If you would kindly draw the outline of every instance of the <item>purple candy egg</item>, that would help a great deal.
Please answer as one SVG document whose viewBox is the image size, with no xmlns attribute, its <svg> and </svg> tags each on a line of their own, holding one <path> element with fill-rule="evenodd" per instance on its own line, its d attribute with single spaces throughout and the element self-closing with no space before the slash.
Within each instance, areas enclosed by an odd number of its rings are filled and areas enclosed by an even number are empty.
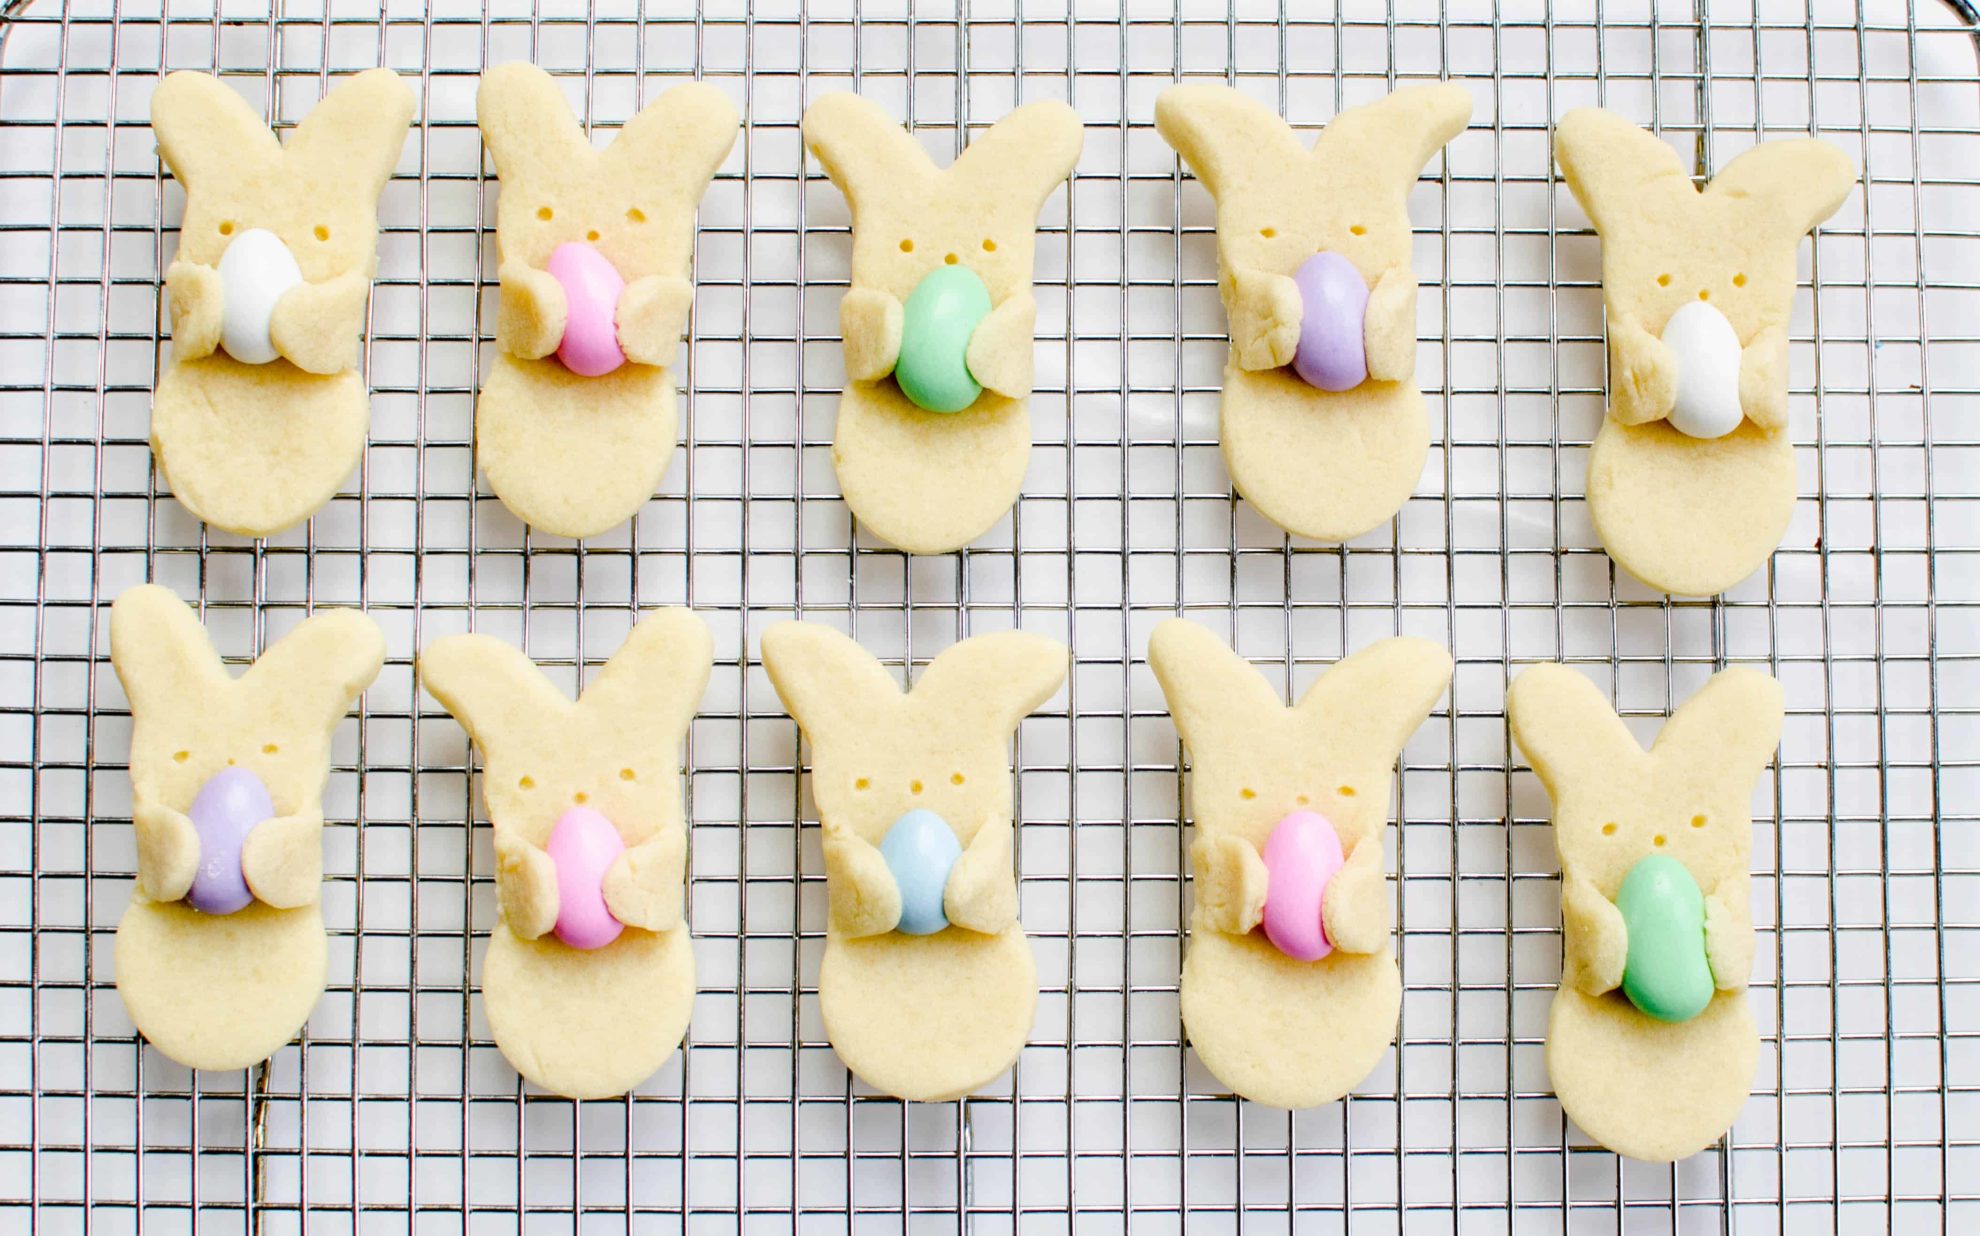
<svg viewBox="0 0 1980 1236">
<path fill-rule="evenodd" d="M 1334 392 L 1348 391 L 1368 379 L 1363 325 L 1370 291 L 1358 269 L 1345 256 L 1323 250 L 1305 261 L 1293 275 L 1302 297 L 1301 333 L 1292 367 L 1303 380 L 1319 389 Z"/>
<path fill-rule="evenodd" d="M 272 799 L 260 778 L 245 768 L 228 766 L 206 780 L 186 813 L 200 840 L 200 860 L 185 901 L 194 909 L 206 914 L 223 915 L 239 911 L 254 901 L 242 869 L 242 850 L 248 835 L 258 825 L 275 814 Z"/>
</svg>

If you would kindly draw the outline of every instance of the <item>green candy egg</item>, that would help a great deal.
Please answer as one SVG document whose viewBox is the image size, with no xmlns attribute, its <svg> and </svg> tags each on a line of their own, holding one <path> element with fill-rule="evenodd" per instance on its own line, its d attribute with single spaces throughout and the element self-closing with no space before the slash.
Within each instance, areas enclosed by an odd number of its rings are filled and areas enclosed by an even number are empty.
<svg viewBox="0 0 1980 1236">
<path fill-rule="evenodd" d="M 974 403 L 983 389 L 970 373 L 965 359 L 970 338 L 991 309 L 989 291 L 977 273 L 962 265 L 943 265 L 922 278 L 905 302 L 902 337 L 894 375 L 903 393 L 916 405 L 931 412 L 950 413 L 963 411 Z"/>
<path fill-rule="evenodd" d="M 1627 927 L 1627 949 L 1622 988 L 1629 1000 L 1647 1016 L 1668 1023 L 1682 1023 L 1700 1014 L 1710 1002 L 1716 987 L 1706 955 L 1704 898 L 1695 879 L 1682 863 L 1667 855 L 1651 854 L 1638 861 L 1626 875 L 1615 902 Z"/>
</svg>

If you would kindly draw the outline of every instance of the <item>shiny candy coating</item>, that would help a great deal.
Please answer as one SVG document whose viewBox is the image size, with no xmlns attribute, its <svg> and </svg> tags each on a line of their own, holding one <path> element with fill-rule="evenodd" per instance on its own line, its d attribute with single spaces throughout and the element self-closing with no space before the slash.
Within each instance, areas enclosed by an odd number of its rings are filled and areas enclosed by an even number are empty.
<svg viewBox="0 0 1980 1236">
<path fill-rule="evenodd" d="M 902 909 L 897 930 L 910 935 L 931 935 L 949 926 L 944 907 L 945 889 L 950 872 L 962 854 L 960 843 L 944 819 L 933 811 L 918 808 L 901 815 L 878 846 L 900 892 Z"/>
<path fill-rule="evenodd" d="M 943 265 L 923 277 L 905 302 L 900 350 L 894 374 L 903 393 L 916 405 L 931 412 L 950 413 L 964 410 L 974 404 L 982 389 L 969 371 L 966 358 L 971 337 L 992 308 L 988 288 L 974 271 L 963 265 Z"/>
<path fill-rule="evenodd" d="M 566 241 L 553 251 L 544 268 L 563 288 L 566 304 L 566 327 L 556 355 L 571 372 L 588 377 L 604 376 L 623 366 L 626 359 L 616 334 L 616 310 L 626 282 L 613 265 L 590 244 Z"/>
<path fill-rule="evenodd" d="M 1705 913 L 1703 896 L 1694 877 L 1682 863 L 1666 854 L 1649 854 L 1635 863 L 1625 877 L 1615 902 L 1627 928 L 1627 950 L 1622 991 L 1640 1011 L 1657 1020 L 1670 1023 L 1686 1022 L 1706 1009 L 1716 988 L 1705 950 Z"/>
<path fill-rule="evenodd" d="M 1688 436 L 1706 440 L 1724 437 L 1738 427 L 1743 418 L 1739 388 L 1742 351 L 1736 332 L 1723 313 L 1704 299 L 1685 303 L 1666 322 L 1661 337 L 1678 362 L 1675 400 L 1668 418 L 1672 426 Z"/>
<path fill-rule="evenodd" d="M 1326 887 L 1345 862 L 1337 832 L 1325 817 L 1310 811 L 1288 813 L 1275 827 L 1262 852 L 1268 874 L 1267 895 L 1262 919 L 1266 937 L 1283 953 L 1294 960 L 1311 962 L 1324 958 L 1333 950 L 1322 920 L 1322 905 Z"/>
<path fill-rule="evenodd" d="M 266 364 L 279 356 L 270 336 L 271 315 L 283 295 L 303 282 L 300 268 L 289 248 L 275 233 L 256 227 L 236 235 L 224 250 L 217 267 L 222 289 L 222 346 L 233 359 L 248 364 Z"/>
<path fill-rule="evenodd" d="M 1301 293 L 1302 311 L 1300 335 L 1293 363 L 1297 375 L 1319 390 L 1342 393 L 1359 385 L 1368 378 L 1364 332 L 1369 289 L 1359 270 L 1345 256 L 1324 250 L 1307 259 L 1292 276 Z"/>
<path fill-rule="evenodd" d="M 559 901 L 554 933 L 561 942 L 574 949 L 587 950 L 601 948 L 617 939 L 624 927 L 606 905 L 601 888 L 606 874 L 627 847 L 616 828 L 603 814 L 589 807 L 574 806 L 558 817 L 545 846 L 555 866 Z"/>
<path fill-rule="evenodd" d="M 271 796 L 259 776 L 244 768 L 229 766 L 212 775 L 202 786 L 186 813 L 201 843 L 199 863 L 185 900 L 192 908 L 206 914 L 225 915 L 244 909 L 254 900 L 242 868 L 242 848 L 255 827 L 275 814 Z"/>
</svg>

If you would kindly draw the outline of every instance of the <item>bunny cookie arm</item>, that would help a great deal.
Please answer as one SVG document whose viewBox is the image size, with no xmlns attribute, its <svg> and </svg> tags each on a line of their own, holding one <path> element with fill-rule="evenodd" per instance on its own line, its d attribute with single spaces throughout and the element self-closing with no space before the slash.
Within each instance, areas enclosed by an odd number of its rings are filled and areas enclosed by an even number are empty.
<svg viewBox="0 0 1980 1236">
<path fill-rule="evenodd" d="M 602 891 L 607 906 L 620 922 L 657 932 L 670 930 L 680 923 L 687 855 L 685 828 L 663 827 L 647 840 L 624 851 L 604 876 Z"/>
<path fill-rule="evenodd" d="M 177 360 L 192 360 L 211 355 L 218 346 L 221 338 L 224 306 L 223 286 L 217 269 L 212 266 L 180 259 L 173 262 L 168 268 L 165 280 L 171 321 L 174 355 Z"/>
<path fill-rule="evenodd" d="M 1364 343 L 1369 376 L 1377 381 L 1404 381 L 1414 374 L 1417 348 L 1416 317 L 1418 286 L 1413 272 L 1405 266 L 1387 269 L 1371 288 L 1364 324 Z"/>
<path fill-rule="evenodd" d="M 618 341 L 628 359 L 639 364 L 665 366 L 671 363 L 679 349 L 694 299 L 694 287 L 688 279 L 678 276 L 648 275 L 628 283 L 617 308 L 615 322 Z"/>
<path fill-rule="evenodd" d="M 1229 330 L 1240 368 L 1257 371 L 1274 369 L 1291 363 L 1297 350 L 1303 316 L 1303 300 L 1296 282 L 1287 275 L 1240 268 L 1231 275 L 1227 311 Z"/>
<path fill-rule="evenodd" d="M 966 352 L 966 365 L 972 377 L 984 387 L 1007 398 L 1022 399 L 1030 393 L 1033 380 L 1033 355 L 1036 327 L 1037 302 L 1028 291 L 1017 291 L 994 307 L 978 326 L 970 339 Z"/>
<path fill-rule="evenodd" d="M 306 372 L 322 375 L 336 374 L 356 364 L 371 285 L 370 272 L 347 272 L 320 283 L 302 283 L 290 288 L 276 303 L 269 322 L 269 336 L 279 353 Z"/>
<path fill-rule="evenodd" d="M 503 351 L 525 360 L 541 359 L 556 351 L 564 335 L 568 319 L 568 306 L 562 285 L 545 270 L 516 261 L 505 261 L 499 267 L 500 297 L 497 318 L 497 343 Z"/>
<path fill-rule="evenodd" d="M 1627 957 L 1628 933 L 1621 911 L 1586 878 L 1564 874 L 1561 905 L 1563 922 L 1563 983 L 1591 995 L 1601 995 L 1621 985 Z"/>
<path fill-rule="evenodd" d="M 323 872 L 321 836 L 324 822 L 320 810 L 307 810 L 265 820 L 246 837 L 241 854 L 242 872 L 255 898 L 272 906 L 290 908 L 312 904 L 320 897 Z"/>
<path fill-rule="evenodd" d="M 854 938 L 884 934 L 893 930 L 901 918 L 902 900 L 896 880 L 877 847 L 852 834 L 827 829 L 823 843 L 830 895 L 830 915 L 833 928 L 843 935 Z"/>
<path fill-rule="evenodd" d="M 1738 990 L 1746 987 L 1751 978 L 1754 955 L 1754 937 L 1750 907 L 1750 877 L 1744 873 L 1734 873 L 1724 878 L 1706 899 L 1705 942 L 1707 960 L 1717 990 Z"/>
<path fill-rule="evenodd" d="M 878 289 L 854 287 L 849 289 L 840 306 L 840 323 L 847 376 L 854 381 L 877 382 L 893 372 L 898 359 L 904 330 L 904 307 L 901 301 L 890 293 Z"/>
<path fill-rule="evenodd" d="M 1320 910 L 1327 937 L 1342 951 L 1355 954 L 1374 954 L 1388 941 L 1391 916 L 1388 905 L 1387 884 L 1382 865 L 1382 846 L 1378 835 L 1363 836 L 1334 878 L 1327 883 Z"/>
<path fill-rule="evenodd" d="M 1784 327 L 1775 325 L 1764 328 L 1742 349 L 1739 379 L 1740 405 L 1745 416 L 1764 429 L 1773 430 L 1785 428 L 1787 421 L 1788 338 Z"/>
<path fill-rule="evenodd" d="M 1626 316 L 1613 315 L 1608 325 L 1611 384 L 1610 414 L 1622 425 L 1638 425 L 1668 417 L 1675 403 L 1679 373 L 1677 357 L 1666 343 Z"/>
<path fill-rule="evenodd" d="M 133 809 L 133 824 L 135 832 L 138 883 L 153 901 L 169 902 L 183 898 L 191 887 L 200 859 L 200 841 L 194 826 L 184 813 L 155 802 L 138 802 Z"/>
<path fill-rule="evenodd" d="M 1257 927 L 1262 920 L 1270 875 L 1256 846 L 1239 836 L 1199 836 L 1191 847 L 1197 909 L 1207 916 L 1209 926 L 1233 935 L 1244 935 Z"/>
<path fill-rule="evenodd" d="M 498 827 L 495 833 L 496 873 L 498 900 L 504 921 L 512 933 L 524 940 L 537 939 L 554 928 L 559 913 L 560 901 L 555 865 L 546 851 Z"/>
<path fill-rule="evenodd" d="M 944 893 L 945 915 L 951 923 L 985 935 L 1000 932 L 1018 920 L 1018 896 L 1011 863 L 1013 829 L 1010 820 L 1001 817 L 984 821 L 950 871 Z"/>
</svg>

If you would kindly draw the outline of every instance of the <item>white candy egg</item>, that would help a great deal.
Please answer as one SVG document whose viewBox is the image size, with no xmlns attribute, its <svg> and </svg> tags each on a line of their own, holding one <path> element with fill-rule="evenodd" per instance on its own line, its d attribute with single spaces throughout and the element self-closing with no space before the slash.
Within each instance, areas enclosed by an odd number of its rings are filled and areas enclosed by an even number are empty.
<svg viewBox="0 0 1980 1236">
<path fill-rule="evenodd" d="M 1734 431 L 1744 417 L 1738 393 L 1742 351 L 1736 332 L 1724 314 L 1706 301 L 1691 301 L 1679 308 L 1668 320 L 1660 338 L 1674 353 L 1678 368 L 1675 402 L 1668 418 L 1673 427 L 1693 438 L 1718 439 Z"/>
<path fill-rule="evenodd" d="M 245 231 L 234 238 L 224 252 L 217 267 L 222 285 L 222 346 L 235 360 L 250 364 L 263 364 L 277 359 L 278 353 L 270 337 L 270 322 L 274 308 L 283 294 L 303 281 L 298 264 L 286 244 L 271 231 L 256 228 Z"/>
</svg>

